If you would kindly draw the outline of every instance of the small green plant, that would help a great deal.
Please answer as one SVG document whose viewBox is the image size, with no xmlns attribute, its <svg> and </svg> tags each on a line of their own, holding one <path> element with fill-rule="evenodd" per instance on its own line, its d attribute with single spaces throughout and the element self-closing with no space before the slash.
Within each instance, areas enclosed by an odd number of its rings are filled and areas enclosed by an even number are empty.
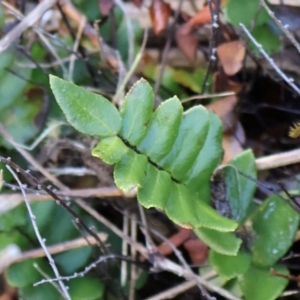
<svg viewBox="0 0 300 300">
<path fill-rule="evenodd" d="M 277 261 L 284 255 L 292 243 L 299 223 L 299 215 L 277 196 L 270 196 L 261 206 L 252 203 L 255 187 L 255 183 L 242 176 L 240 171 L 255 178 L 256 174 L 254 157 L 251 150 L 246 151 L 232 160 L 229 164 L 221 169 L 226 188 L 225 205 L 229 206 L 230 218 L 223 216 L 211 206 L 211 178 L 219 163 L 222 155 L 222 128 L 220 120 L 214 113 L 207 110 L 202 106 L 196 106 L 184 112 L 181 104 L 177 97 L 166 100 L 153 111 L 154 95 L 150 86 L 143 78 L 135 84 L 126 95 L 123 103 L 119 111 L 113 104 L 103 97 L 89 92 L 73 84 L 51 75 L 50 84 L 57 101 L 70 124 L 79 131 L 85 134 L 100 137 L 100 141 L 91 154 L 114 166 L 114 179 L 117 186 L 125 191 L 137 188 L 137 200 L 146 208 L 155 207 L 164 211 L 171 220 L 184 227 L 192 228 L 195 232 L 210 248 L 210 263 L 231 291 L 250 300 L 261 300 L 275 299 L 287 285 L 287 279 L 270 276 L 270 267 L 282 273 L 289 273 L 284 266 L 276 265 Z"/>
</svg>

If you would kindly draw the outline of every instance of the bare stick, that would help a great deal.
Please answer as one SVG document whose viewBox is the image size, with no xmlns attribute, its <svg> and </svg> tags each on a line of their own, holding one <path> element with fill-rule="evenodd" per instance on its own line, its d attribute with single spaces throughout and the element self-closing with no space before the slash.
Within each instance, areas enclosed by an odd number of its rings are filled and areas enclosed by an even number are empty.
<svg viewBox="0 0 300 300">
<path fill-rule="evenodd" d="M 256 166 L 258 170 L 266 170 L 275 168 L 285 166 L 292 164 L 299 163 L 300 161 L 300 149 L 297 149 L 289 151 L 262 157 L 256 159 Z"/>
<path fill-rule="evenodd" d="M 59 278 L 60 276 L 59 272 L 51 255 L 48 251 L 47 247 L 46 247 L 44 239 L 41 236 L 39 230 L 35 221 L 36 217 L 31 209 L 27 196 L 23 188 L 23 185 L 19 179 L 17 175 L 12 169 L 11 167 L 7 165 L 6 167 L 13 176 L 17 182 L 21 189 L 22 193 L 30 218 L 35 234 L 48 259 L 50 265 L 54 273 L 56 278 Z M 58 280 L 58 282 L 64 295 L 64 296 L 67 300 L 71 300 L 70 296 L 67 289 L 62 280 Z"/>
<path fill-rule="evenodd" d="M 38 21 L 45 12 L 55 4 L 57 0 L 44 0 L 37 5 L 23 20 L 8 33 L 0 40 L 0 53 L 6 50 L 13 42 L 19 38 L 26 29 L 34 25 L 34 23 Z"/>
<path fill-rule="evenodd" d="M 282 24 L 282 22 L 276 17 L 274 13 L 267 5 L 265 1 L 266 0 L 260 0 L 261 5 L 265 8 L 266 11 L 272 19 L 280 29 L 286 36 L 291 42 L 295 47 L 300 54 L 300 45 L 295 38 L 291 32 L 287 29 L 288 27 Z"/>
<path fill-rule="evenodd" d="M 292 78 L 287 77 L 274 62 L 274 61 L 266 52 L 263 48 L 261 44 L 258 43 L 249 31 L 245 26 L 245 25 L 241 23 L 238 25 L 240 25 L 242 29 L 248 37 L 257 48 L 259 51 L 263 56 L 269 63 L 274 69 L 277 73 L 299 96 L 300 94 L 300 90 L 298 86 L 294 84 L 294 79 Z"/>
<path fill-rule="evenodd" d="M 82 277 L 88 273 L 88 272 L 94 268 L 96 268 L 97 264 L 99 264 L 103 262 L 108 259 L 113 259 L 117 258 L 121 259 L 125 259 L 126 258 L 115 254 L 107 254 L 109 255 L 102 256 L 98 259 L 89 265 L 85 267 L 84 271 L 76 273 L 70 276 L 66 276 L 52 279 L 44 279 L 34 284 L 34 286 L 38 286 L 38 285 L 46 283 L 50 283 L 62 280 L 68 280 L 66 281 L 80 277 Z"/>
<path fill-rule="evenodd" d="M 195 281 L 196 278 L 198 283 L 199 283 L 208 289 L 219 294 L 225 298 L 231 300 L 240 300 L 240 299 L 221 287 L 219 287 L 210 282 L 209 282 L 202 277 L 195 274 L 191 274 L 189 270 L 179 265 L 164 257 L 160 257 L 156 262 L 156 266 L 163 270 L 168 271 L 178 276 L 186 278 L 188 280 Z M 147 249 L 141 244 L 135 241 L 130 237 L 126 235 L 116 226 L 101 215 L 90 206 L 86 203 L 80 200 L 76 200 L 77 204 L 86 211 L 93 217 L 111 230 L 117 235 L 123 239 L 133 247 L 139 252 L 147 259 L 152 260 L 153 254 L 150 255 Z"/>
<path fill-rule="evenodd" d="M 74 249 L 79 248 L 90 245 L 94 245 L 97 243 L 93 237 L 89 236 L 84 238 L 79 238 L 69 241 L 53 245 L 47 247 L 49 253 L 53 255 L 59 253 Z M 24 252 L 14 259 L 11 263 L 23 261 L 31 258 L 35 258 L 44 257 L 45 255 L 44 251 L 41 249 L 33 249 L 35 250 L 31 250 Z M 104 233 L 98 233 L 99 238 L 104 242 L 107 240 L 107 235 Z"/>
</svg>

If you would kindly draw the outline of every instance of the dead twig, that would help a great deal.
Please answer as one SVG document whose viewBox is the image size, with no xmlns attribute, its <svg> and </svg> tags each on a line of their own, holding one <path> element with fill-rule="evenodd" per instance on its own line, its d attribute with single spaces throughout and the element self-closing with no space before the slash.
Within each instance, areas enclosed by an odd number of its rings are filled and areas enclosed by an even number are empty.
<svg viewBox="0 0 300 300">
<path fill-rule="evenodd" d="M 54 273 L 56 278 L 60 278 L 60 275 L 58 270 L 55 264 L 55 262 L 48 250 L 44 240 L 41 235 L 35 220 L 36 220 L 36 216 L 34 215 L 32 210 L 28 199 L 26 193 L 23 188 L 23 185 L 19 179 L 17 175 L 12 169 L 11 167 L 7 165 L 6 167 L 13 176 L 17 182 L 21 189 L 21 190 L 26 207 L 29 214 L 32 225 L 36 236 L 45 254 Z M 62 280 L 58 279 L 58 282 L 64 296 L 67 300 L 71 300 L 67 287 L 65 285 Z"/>
<path fill-rule="evenodd" d="M 239 24 L 244 32 L 251 41 L 259 51 L 262 55 L 269 63 L 277 73 L 299 96 L 300 94 L 300 90 L 298 86 L 294 83 L 294 79 L 293 78 L 289 78 L 286 74 L 282 72 L 280 68 L 276 65 L 274 61 L 266 52 L 263 48 L 261 44 L 258 43 L 250 32 L 246 27 L 244 24 L 241 23 Z"/>
<path fill-rule="evenodd" d="M 30 27 L 34 25 L 42 16 L 45 12 L 55 4 L 57 0 L 44 0 L 37 5 L 23 20 L 4 36 L 0 41 L 0 54 L 4 51 L 18 39 L 22 34 L 22 33 Z"/>
</svg>

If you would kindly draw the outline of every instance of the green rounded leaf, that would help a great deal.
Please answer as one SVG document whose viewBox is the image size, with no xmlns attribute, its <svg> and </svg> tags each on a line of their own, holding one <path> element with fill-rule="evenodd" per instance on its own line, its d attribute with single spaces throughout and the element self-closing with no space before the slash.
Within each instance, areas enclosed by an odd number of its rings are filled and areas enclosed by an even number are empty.
<svg viewBox="0 0 300 300">
<path fill-rule="evenodd" d="M 92 150 L 92 154 L 93 156 L 101 158 L 104 162 L 111 165 L 116 163 L 121 160 L 121 159 L 127 152 L 129 148 L 125 145 L 123 141 L 117 136 L 111 136 L 113 137 L 108 137 L 101 140 L 96 147 Z"/>
<path fill-rule="evenodd" d="M 229 232 L 222 232 L 207 228 L 196 228 L 194 231 L 197 236 L 207 245 L 216 252 L 220 254 L 227 255 L 237 255 L 237 254 L 242 243 L 242 240 L 236 237 L 233 233 Z"/>
<path fill-rule="evenodd" d="M 54 258 L 57 266 L 60 267 L 60 270 L 63 270 L 64 274 L 69 274 L 73 273 L 79 269 L 79 268 L 83 268 L 86 265 L 91 254 L 91 248 L 89 247 L 82 247 L 80 248 L 62 252 L 56 255 L 55 256 Z"/>
<path fill-rule="evenodd" d="M 170 152 L 176 138 L 182 117 L 182 113 L 183 109 L 181 104 L 177 97 L 172 98 L 164 102 L 158 107 L 153 115 L 149 125 L 148 130 L 145 137 L 137 147 L 139 151 L 149 156 L 151 160 L 157 163 Z"/>
<path fill-rule="evenodd" d="M 19 289 L 19 293 L 21 297 L 18 299 L 38 300 L 45 299 L 45 295 L 47 295 L 47 300 L 55 300 L 62 299 L 61 295 L 56 288 L 52 285 L 48 283 L 47 284 L 43 284 L 36 286 L 30 285 Z"/>
<path fill-rule="evenodd" d="M 281 42 L 280 36 L 274 32 L 268 24 L 264 24 L 260 26 L 256 26 L 252 32 L 252 34 L 258 43 L 262 45 L 263 49 L 268 53 L 272 53 L 277 52 L 280 50 Z M 251 48 L 253 48 L 255 52 L 259 53 L 259 51 L 255 45 L 250 41 Z"/>
<path fill-rule="evenodd" d="M 6 279 L 9 285 L 15 287 L 24 287 L 26 286 L 34 283 L 41 279 L 42 276 L 33 265 L 36 263 L 37 264 L 41 267 L 42 263 L 44 266 L 44 262 L 40 259 L 29 259 L 22 262 L 13 264 L 7 269 L 5 275 L 6 275 Z"/>
<path fill-rule="evenodd" d="M 222 146 L 222 125 L 220 120 L 214 113 L 210 111 L 209 116 L 210 121 L 208 134 L 207 134 L 205 143 L 203 147 L 200 151 L 193 165 L 190 170 L 183 179 L 184 182 L 190 190 L 192 192 L 198 195 L 201 193 L 202 185 L 208 185 L 213 172 L 220 162 L 223 151 Z M 202 200 L 208 201 L 209 199 L 204 199 L 201 197 Z"/>
<path fill-rule="evenodd" d="M 260 25 L 267 22 L 270 18 L 267 13 L 264 9 L 260 9 L 260 0 L 228 0 L 224 10 L 226 19 L 233 25 L 237 26 L 241 23 L 248 27 L 250 27 L 254 21 L 256 26 Z"/>
<path fill-rule="evenodd" d="M 235 221 L 225 218 L 220 215 L 211 207 L 195 198 L 184 185 L 176 183 L 172 181 L 170 192 L 165 208 L 166 213 L 170 219 L 184 227 L 191 228 L 204 227 L 213 229 L 224 232 L 234 231 L 238 225 Z"/>
<path fill-rule="evenodd" d="M 129 191 L 135 187 L 138 187 L 142 185 L 145 179 L 147 167 L 148 162 L 146 156 L 139 154 L 135 153 L 133 150 L 129 149 L 129 150 L 121 159 L 116 165 L 114 171 L 114 179 L 117 187 L 125 191 Z"/>
<path fill-rule="evenodd" d="M 241 224 L 247 215 L 248 209 L 253 197 L 256 188 L 256 184 L 252 181 L 238 173 L 238 170 L 256 179 L 256 169 L 255 158 L 251 150 L 247 150 L 237 156 L 228 163 L 228 167 L 224 168 L 224 177 L 226 185 L 227 199 L 228 199 L 231 210 L 232 217 Z"/>
<path fill-rule="evenodd" d="M 288 282 L 288 280 L 284 278 L 272 276 L 268 268 L 259 268 L 251 265 L 247 272 L 241 276 L 239 283 L 244 295 L 246 300 L 272 300 L 276 299 L 282 293 Z M 285 267 L 282 266 L 273 268 L 279 273 L 289 275 L 288 271 Z"/>
<path fill-rule="evenodd" d="M 252 218 L 252 225 L 255 235 L 255 241 L 252 247 L 252 259 L 254 263 L 260 266 L 272 266 L 279 259 L 283 256 L 292 244 L 299 224 L 299 214 L 293 210 L 290 206 L 277 196 L 273 195 L 266 200 L 260 207 L 258 207 Z"/>
<path fill-rule="evenodd" d="M 250 255 L 247 253 L 242 252 L 238 252 L 237 255 L 233 256 L 225 255 L 219 253 L 212 250 L 211 249 L 209 256 L 209 260 L 211 264 L 217 272 L 219 275 L 228 280 L 236 277 L 245 273 L 248 269 L 250 265 L 251 259 Z"/>
<path fill-rule="evenodd" d="M 68 283 L 69 289 L 69 293 L 71 297 L 72 300 L 96 300 L 101 299 L 104 291 L 104 287 L 102 283 L 97 279 L 89 276 L 86 276 L 82 277 L 73 279 Z"/>
<path fill-rule="evenodd" d="M 92 93 L 80 87 L 52 75 L 50 75 L 50 86 L 58 103 L 65 115 L 69 123 L 77 130 L 85 134 L 95 136 L 106 137 L 115 135 L 121 130 L 121 117 L 116 107 L 105 98 L 100 95 Z"/>
<path fill-rule="evenodd" d="M 122 125 L 121 136 L 125 139 L 132 145 L 136 146 L 144 137 L 147 131 L 147 127 L 153 113 L 154 98 L 154 94 L 152 88 L 145 79 L 141 79 L 132 87 L 126 95 L 122 107 L 121 106 L 120 111 L 122 118 Z"/>
<path fill-rule="evenodd" d="M 209 127 L 209 119 L 208 112 L 205 108 L 201 106 L 197 106 L 190 109 L 184 113 L 175 142 L 169 154 L 159 163 L 162 167 L 170 172 L 175 179 L 181 180 L 191 168 L 205 142 Z"/>
<path fill-rule="evenodd" d="M 137 196 L 140 203 L 146 208 L 155 207 L 163 210 L 165 206 L 166 201 L 169 195 L 171 186 L 171 178 L 168 172 L 156 169 L 152 164 L 148 164 L 146 177 L 143 185 L 139 188 Z"/>
</svg>

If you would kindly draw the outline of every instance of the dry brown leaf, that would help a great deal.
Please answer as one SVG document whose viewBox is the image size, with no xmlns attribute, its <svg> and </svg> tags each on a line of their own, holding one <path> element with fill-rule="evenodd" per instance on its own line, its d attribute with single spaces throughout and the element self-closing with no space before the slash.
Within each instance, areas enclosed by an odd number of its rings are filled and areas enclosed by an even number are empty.
<svg viewBox="0 0 300 300">
<path fill-rule="evenodd" d="M 152 1 L 151 5 L 149 9 L 152 26 L 154 31 L 157 35 L 164 31 L 168 23 L 169 18 L 171 13 L 171 9 L 170 5 L 166 3 L 162 0 L 152 0 Z"/>
<path fill-rule="evenodd" d="M 223 132 L 225 133 L 234 131 L 235 128 L 237 123 L 237 116 L 235 112 L 235 108 L 237 104 L 238 100 L 235 94 L 231 96 L 228 96 L 224 98 L 214 102 L 208 105 L 206 108 L 211 110 L 215 112 L 220 118 L 222 120 L 223 126 Z"/>
<path fill-rule="evenodd" d="M 239 93 L 242 89 L 242 84 L 238 82 L 236 82 L 232 80 L 223 72 L 215 72 L 213 75 L 213 91 L 217 93 L 227 91 L 232 91 L 236 93 Z"/>
<path fill-rule="evenodd" d="M 244 43 L 241 41 L 230 41 L 232 42 L 227 42 L 222 44 L 217 47 L 217 52 L 219 59 L 220 62 L 223 68 L 225 73 L 229 76 L 235 75 L 235 74 L 241 70 L 246 51 Z"/>
<path fill-rule="evenodd" d="M 114 5 L 114 1 L 112 0 L 98 0 L 99 7 L 100 11 L 101 12 L 103 16 L 105 16 L 109 15 Z"/>
<path fill-rule="evenodd" d="M 222 164 L 226 164 L 233 158 L 244 150 L 240 142 L 233 134 L 229 133 L 223 135 L 222 145 L 224 150 L 224 154 L 222 162 Z"/>
<path fill-rule="evenodd" d="M 242 145 L 245 141 L 245 136 L 243 128 L 239 122 L 235 110 L 238 100 L 234 94 L 233 96 L 229 96 L 222 99 L 214 102 L 206 107 L 207 109 L 211 109 L 219 116 L 222 121 L 223 127 L 223 137 L 222 144 L 224 151 L 224 155 L 223 159 L 222 164 L 226 164 L 235 156 L 243 151 Z"/>
<path fill-rule="evenodd" d="M 187 30 L 187 26 L 183 25 L 177 30 L 175 35 L 175 39 L 179 48 L 187 58 L 190 62 L 195 62 L 196 58 L 197 51 L 198 45 L 198 41 L 199 41 L 198 37 L 192 34 Z"/>
</svg>

